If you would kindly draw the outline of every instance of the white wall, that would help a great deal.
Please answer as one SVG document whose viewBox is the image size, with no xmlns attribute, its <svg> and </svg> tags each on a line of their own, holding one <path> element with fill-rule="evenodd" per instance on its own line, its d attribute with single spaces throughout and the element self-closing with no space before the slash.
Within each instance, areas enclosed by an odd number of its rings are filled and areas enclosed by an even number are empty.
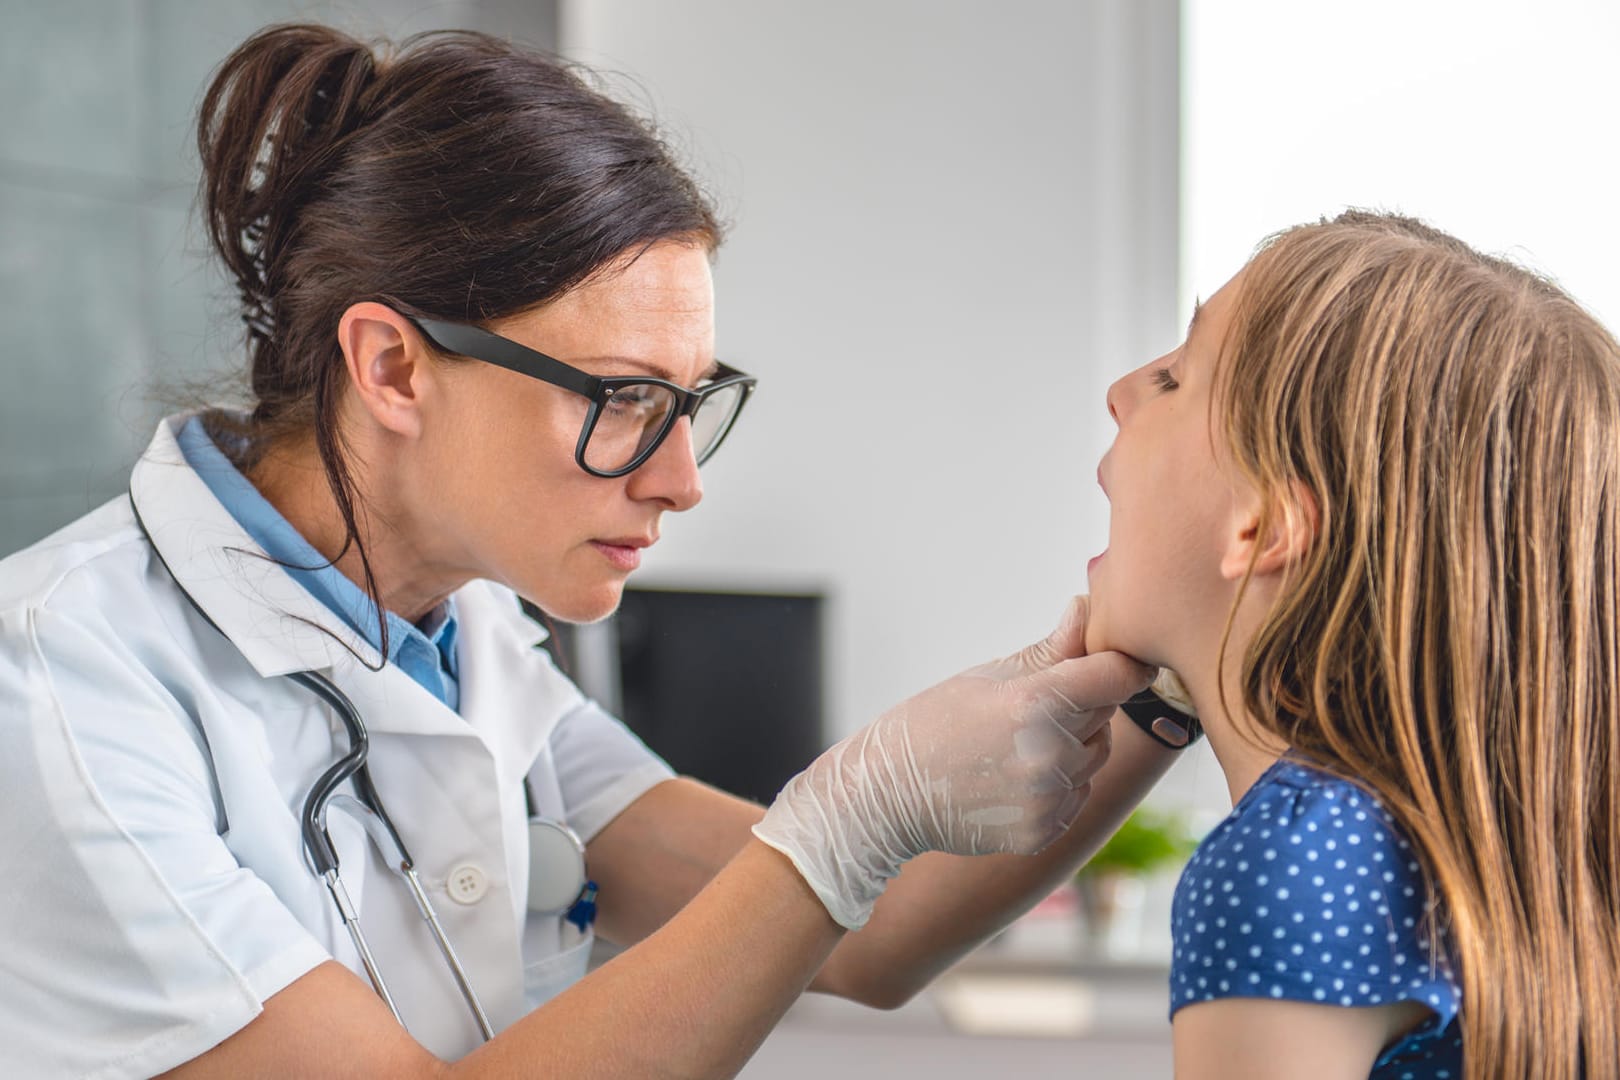
<svg viewBox="0 0 1620 1080">
<path fill-rule="evenodd" d="M 1620 100 L 1620 7 L 1611 0 L 1362 0 L 1353 6 L 1296 3 L 1291 0 L 1187 0 L 1185 294 L 1212 292 L 1242 264 L 1263 234 L 1352 205 L 1398 209 L 1423 217 L 1486 250 L 1500 251 L 1551 273 L 1612 328 L 1620 326 L 1620 219 L 1614 204 L 1620 152 L 1615 136 L 1616 105 Z"/>
<path fill-rule="evenodd" d="M 667 525 L 641 579 L 645 584 L 824 588 L 831 594 L 829 739 L 852 730 L 897 700 L 954 671 L 1042 636 L 1084 581 L 1084 562 L 1106 544 L 1106 508 L 1093 472 L 1113 433 L 1102 396 L 1108 382 L 1176 341 L 1178 13 L 1174 0 L 1075 3 L 857 2 L 578 0 L 563 5 L 559 40 L 572 58 L 629 74 L 718 197 L 735 229 L 716 266 L 720 356 L 760 376 L 760 388 L 728 446 L 707 467 L 705 505 Z"/>
</svg>

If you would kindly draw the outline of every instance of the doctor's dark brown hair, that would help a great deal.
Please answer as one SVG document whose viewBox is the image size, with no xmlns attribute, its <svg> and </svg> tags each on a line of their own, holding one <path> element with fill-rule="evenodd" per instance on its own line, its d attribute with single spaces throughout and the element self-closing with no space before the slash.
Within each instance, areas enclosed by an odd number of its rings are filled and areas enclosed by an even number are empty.
<svg viewBox="0 0 1620 1080">
<path fill-rule="evenodd" d="M 619 259 L 665 239 L 714 250 L 723 233 L 709 200 L 674 160 L 650 124 L 587 85 L 579 73 L 554 58 L 487 35 L 459 31 L 431 32 L 377 48 L 319 24 L 265 28 L 241 45 L 219 67 L 200 106 L 201 203 L 211 241 L 236 282 L 247 339 L 252 410 L 242 425 L 211 415 L 210 427 L 228 429 L 246 449 L 245 467 L 278 439 L 313 436 L 351 544 L 357 545 L 368 594 L 377 599 L 376 585 L 356 526 L 356 494 L 336 422 L 347 375 L 336 334 L 341 314 L 355 302 L 378 301 L 410 315 L 484 323 L 545 304 Z"/>
</svg>

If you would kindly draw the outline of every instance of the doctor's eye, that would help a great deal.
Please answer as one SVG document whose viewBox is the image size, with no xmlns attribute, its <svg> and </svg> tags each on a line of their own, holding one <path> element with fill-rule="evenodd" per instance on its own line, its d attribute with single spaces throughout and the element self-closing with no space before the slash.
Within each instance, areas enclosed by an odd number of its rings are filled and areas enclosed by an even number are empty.
<svg viewBox="0 0 1620 1080">
<path fill-rule="evenodd" d="M 1150 374 L 1150 379 L 1158 389 L 1165 391 L 1179 389 L 1179 384 L 1172 375 L 1168 368 L 1156 368 Z"/>
<path fill-rule="evenodd" d="M 667 389 L 653 384 L 634 384 L 616 388 L 608 399 L 603 411 L 605 417 L 628 419 L 643 421 L 649 416 L 659 417 L 673 405 L 673 398 Z"/>
</svg>

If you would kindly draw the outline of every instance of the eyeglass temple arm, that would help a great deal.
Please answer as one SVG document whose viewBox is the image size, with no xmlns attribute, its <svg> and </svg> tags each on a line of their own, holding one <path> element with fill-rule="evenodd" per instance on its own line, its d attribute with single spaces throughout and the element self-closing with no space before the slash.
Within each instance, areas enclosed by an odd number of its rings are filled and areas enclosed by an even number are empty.
<svg viewBox="0 0 1620 1080">
<path fill-rule="evenodd" d="M 564 388 L 587 397 L 595 397 L 600 385 L 599 379 L 547 355 L 474 326 L 431 319 L 412 317 L 412 321 L 432 345 L 446 352 L 472 357 Z"/>
</svg>

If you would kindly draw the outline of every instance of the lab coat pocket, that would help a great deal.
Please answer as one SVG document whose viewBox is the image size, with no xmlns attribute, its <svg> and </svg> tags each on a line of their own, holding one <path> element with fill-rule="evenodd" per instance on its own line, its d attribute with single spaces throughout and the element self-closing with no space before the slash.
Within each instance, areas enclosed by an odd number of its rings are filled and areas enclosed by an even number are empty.
<svg viewBox="0 0 1620 1080">
<path fill-rule="evenodd" d="M 527 1006 L 531 1009 L 538 1007 L 579 981 L 587 973 L 594 936 L 593 929 L 580 930 L 570 923 L 562 922 L 560 936 L 560 949 L 556 954 L 526 966 L 524 973 L 524 991 Z"/>
</svg>

